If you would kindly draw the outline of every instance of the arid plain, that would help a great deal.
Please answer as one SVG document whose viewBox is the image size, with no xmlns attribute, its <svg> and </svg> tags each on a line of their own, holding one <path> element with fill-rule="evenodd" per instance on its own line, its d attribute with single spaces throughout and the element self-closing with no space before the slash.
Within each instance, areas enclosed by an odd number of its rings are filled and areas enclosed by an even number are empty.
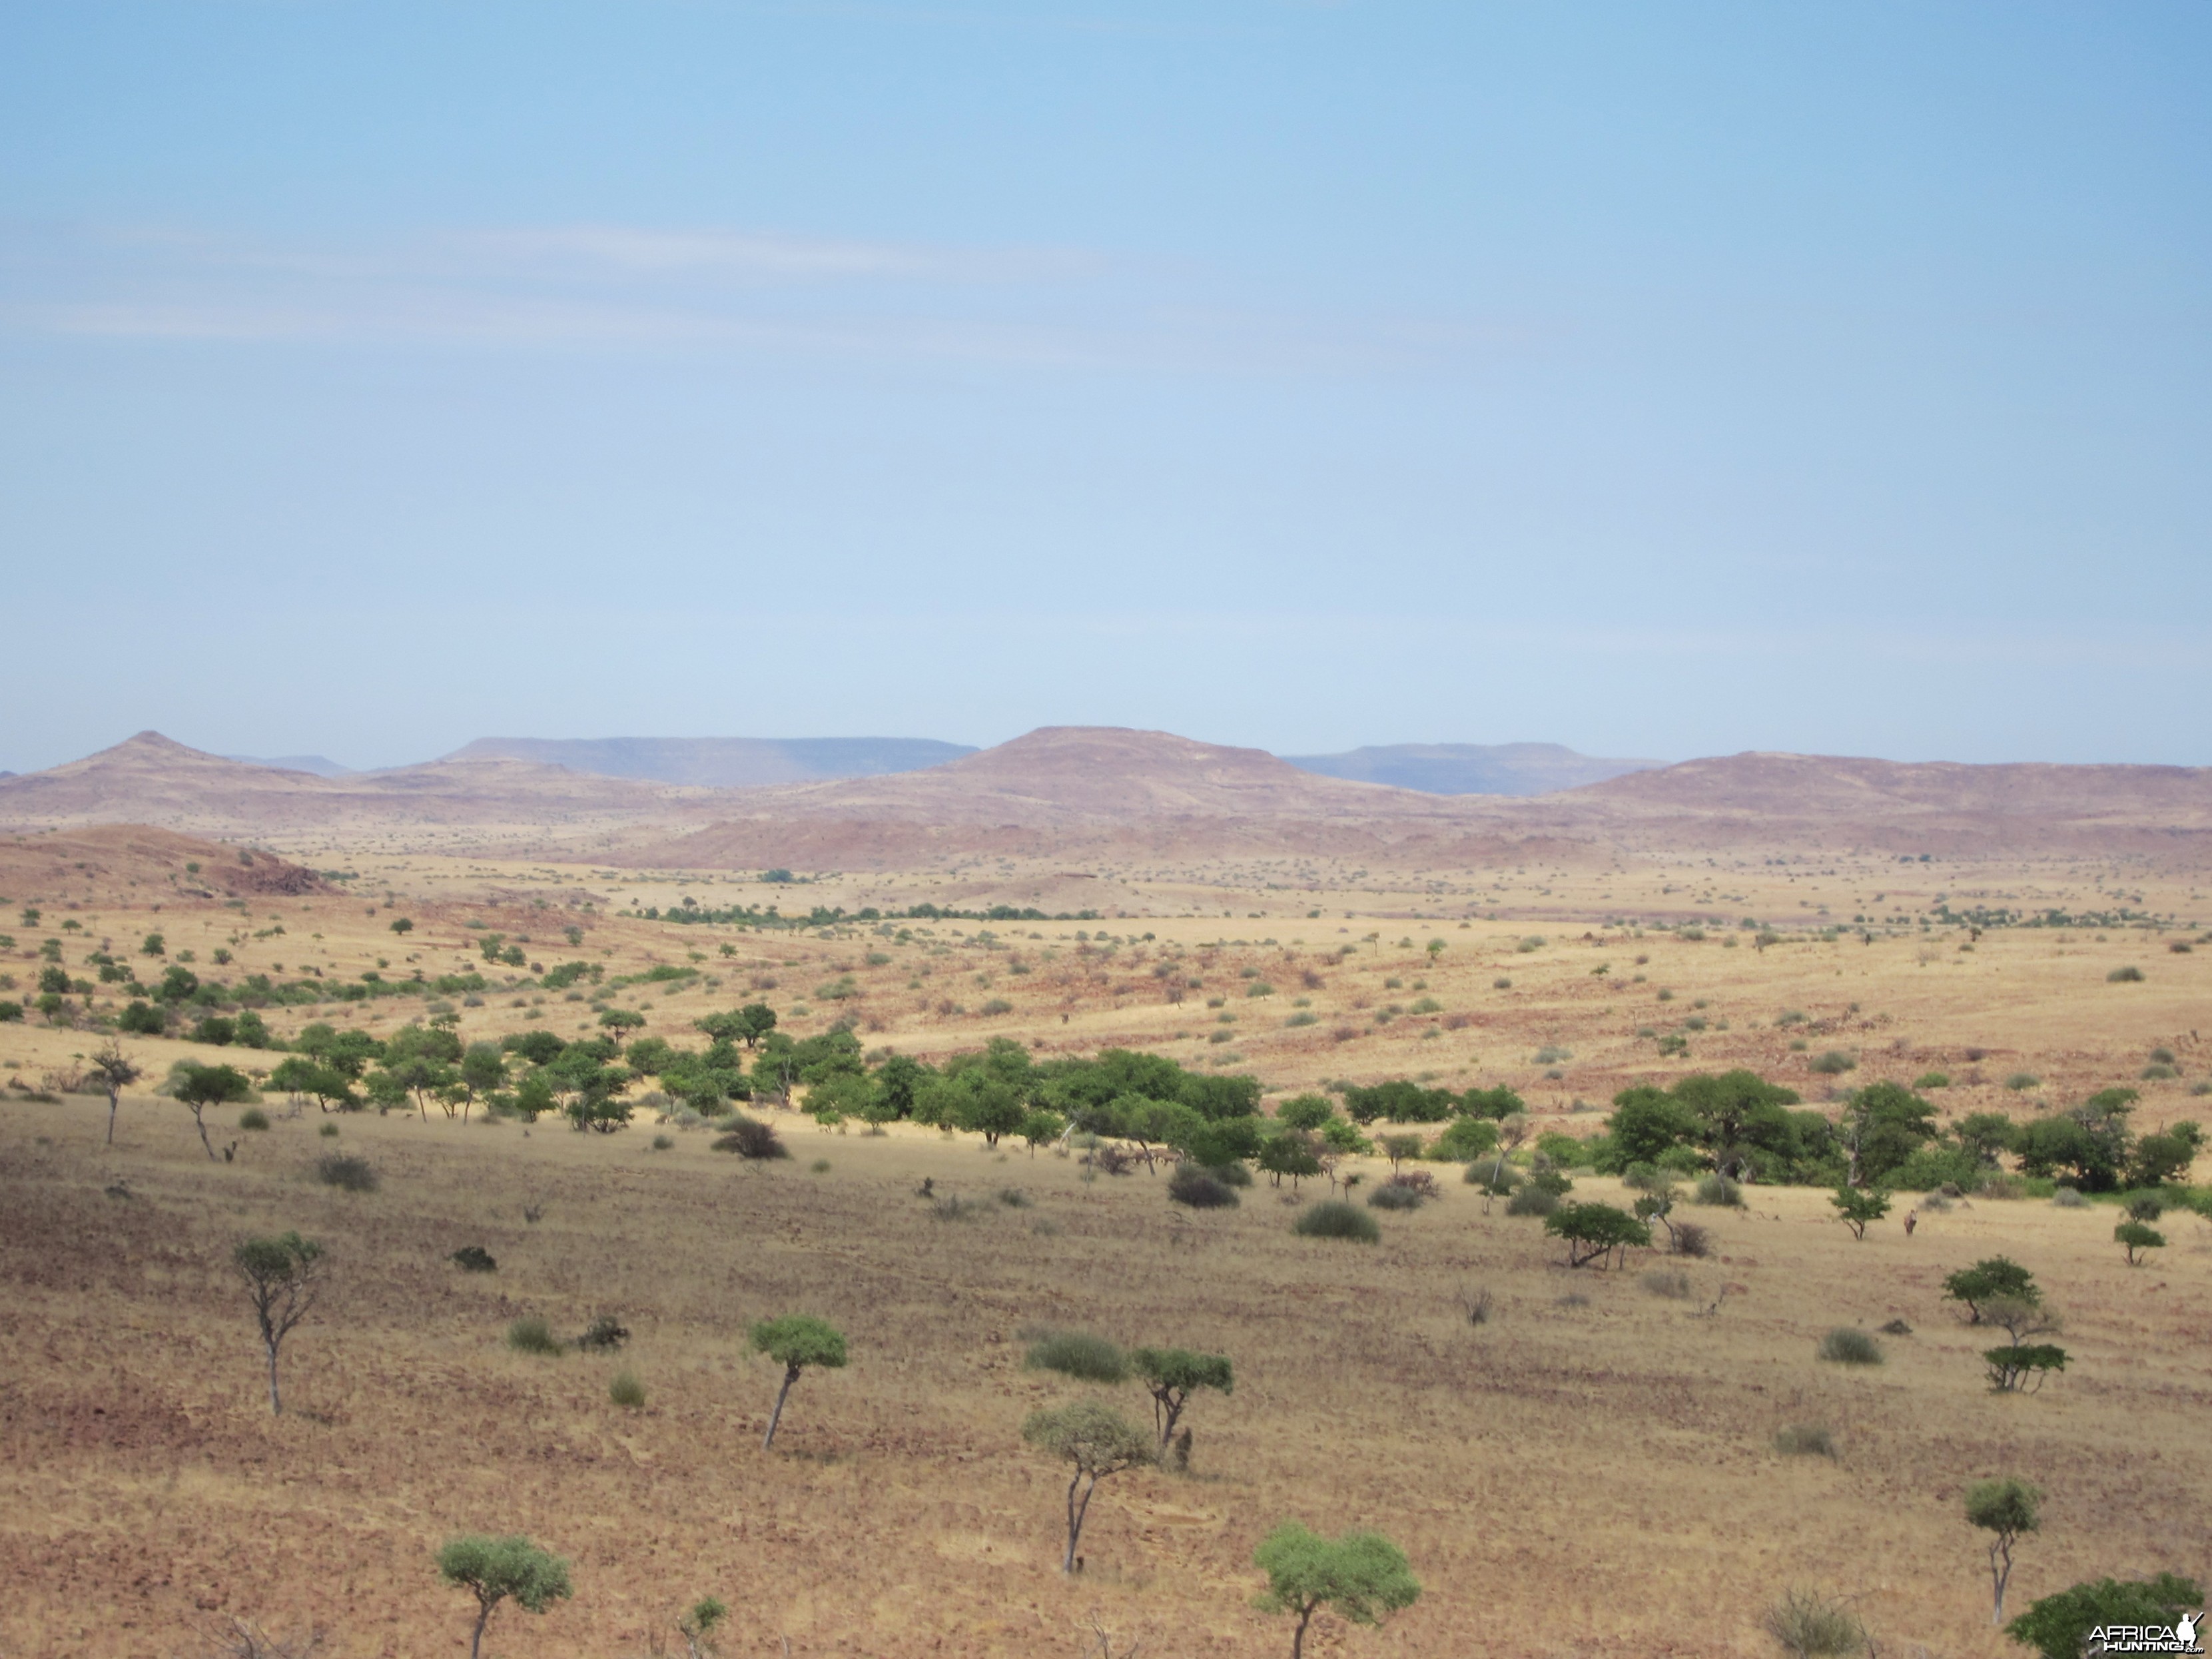
<svg viewBox="0 0 2212 1659">
<path fill-rule="evenodd" d="M 526 1531 L 574 1562 L 575 1596 L 541 1619 L 503 1609 L 486 1642 L 497 1655 L 646 1655 L 701 1595 L 731 1604 L 728 1653 L 1280 1654 L 1289 1621 L 1254 1610 L 1253 1544 L 1279 1519 L 1382 1530 L 1407 1549 L 1425 1594 L 1377 1632 L 1321 1616 L 1308 1650 L 1333 1654 L 1768 1654 L 1759 1615 L 1788 1586 L 1850 1597 L 1889 1654 L 2019 1653 L 1991 1628 L 1981 1540 L 1960 1513 L 1966 1485 L 2014 1473 L 2045 1488 L 2045 1528 L 2022 1545 L 2012 1605 L 2099 1574 L 2204 1573 L 2212 1229 L 2179 1213 L 2148 1267 L 2124 1263 L 2108 1207 L 1969 1198 L 1851 1239 L 1818 1190 L 1753 1186 L 1744 1211 L 1699 1210 L 1717 1237 L 1682 1298 L 1647 1289 L 1643 1252 L 1620 1271 L 1566 1270 L 1555 1241 L 1458 1182 L 1366 1246 L 1293 1237 L 1291 1194 L 1259 1180 L 1233 1212 L 1178 1211 L 1154 1174 L 1096 1177 L 1069 1156 L 911 1127 L 837 1133 L 769 1108 L 794 1158 L 759 1166 L 708 1151 L 709 1132 L 637 1124 L 618 1135 L 266 1103 L 266 1132 L 210 1115 L 231 1161 L 210 1161 L 179 1105 L 132 1091 L 106 1147 L 106 1100 L 66 1092 L 99 1033 L 33 1019 L 0 1027 L 0 1243 L 13 1360 L 0 1387 L 0 1654 L 195 1655 L 230 1616 L 358 1656 L 465 1652 L 468 1599 L 437 1582 L 435 1546 L 457 1530 Z M 1619 1089 L 1744 1066 L 1820 1103 L 1847 1088 L 1943 1072 L 1946 1120 L 2136 1087 L 2142 1127 L 2205 1117 L 2212 985 L 2201 806 L 2021 835 L 1969 802 L 1934 829 L 1816 831 L 1771 806 L 1600 823 L 1568 797 L 1468 814 L 1328 790 L 1291 804 L 1109 816 L 1064 793 L 1024 823 L 997 799 L 963 817 L 880 780 L 828 825 L 781 796 L 738 818 L 690 799 L 641 814 L 425 823 L 365 811 L 125 830 L 57 813 L 0 840 L 6 963 L 24 994 L 52 939 L 71 972 L 94 950 L 134 963 L 148 933 L 203 974 L 337 980 L 483 972 L 483 993 L 449 1000 L 464 1039 L 594 1029 L 604 1006 L 684 1047 L 703 1013 L 763 1000 L 800 1036 L 848 1020 L 866 1045 L 934 1060 L 1006 1036 L 1046 1059 L 1127 1045 L 1261 1079 L 1269 1103 L 1332 1081 L 1511 1085 L 1544 1130 L 1594 1133 Z M 1080 1389 L 1020 1367 L 1025 1331 L 1048 1325 L 1231 1354 L 1237 1386 L 1194 1403 L 1192 1471 L 1117 1475 L 1101 1488 L 1077 1578 L 1056 1571 L 1062 1478 L 1019 1438 L 1024 1413 Z M 2070 1368 L 2033 1396 L 1990 1394 L 1972 1330 L 1940 1298 L 1944 1273 L 1997 1252 L 2030 1266 L 2065 1315 Z M 285 1351 L 289 1411 L 270 1418 L 231 1243 L 293 1226 L 329 1247 L 330 1291 Z M 794 1310 L 833 1318 L 852 1340 L 850 1367 L 801 1382 L 773 1453 L 758 1449 L 775 1371 L 744 1351 L 749 1321 Z M 903 920 L 769 929 L 645 916 L 702 908 L 1030 907 L 1069 921 Z M 566 1333 L 610 1312 L 634 1332 L 619 1358 L 511 1352 L 508 1321 L 537 1313 Z M 263 1012 L 279 1040 L 314 1018 L 388 1033 L 431 1005 L 394 997 Z M 1882 1367 L 1845 1372 L 1814 1358 L 1822 1332 L 1903 1320 Z M 125 1037 L 153 1080 L 180 1057 L 267 1067 L 279 1054 Z M 336 1192 L 307 1173 L 334 1143 L 371 1161 L 378 1190 Z M 778 824 L 795 847 L 867 852 L 761 880 Z M 1836 1457 L 1784 1457 L 1771 1437 L 1789 1423 L 1829 1427 Z M 535 983 L 564 961 L 599 966 L 606 994 Z M 975 1203 L 961 1219 L 914 1195 L 923 1181 Z M 617 1365 L 645 1383 L 642 1409 L 609 1401 Z M 464 1276 L 447 1259 L 476 1243 L 499 1271 Z M 1576 1196 L 1622 1199 L 1614 1181 L 1582 1175 Z M 1487 1289 L 1494 1315 L 1472 1326 L 1462 1298 Z M 526 961 L 487 964 L 492 933 Z"/>
</svg>

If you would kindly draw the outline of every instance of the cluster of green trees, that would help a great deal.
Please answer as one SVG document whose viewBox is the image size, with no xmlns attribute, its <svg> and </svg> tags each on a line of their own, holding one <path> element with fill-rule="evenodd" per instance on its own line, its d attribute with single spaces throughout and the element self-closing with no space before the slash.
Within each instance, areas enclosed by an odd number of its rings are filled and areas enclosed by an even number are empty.
<svg viewBox="0 0 2212 1659">
<path fill-rule="evenodd" d="M 1745 1070 L 1686 1076 L 1668 1089 L 1643 1085 L 1620 1092 L 1602 1134 L 1585 1145 L 1583 1156 L 1601 1172 L 1618 1173 L 1640 1164 L 1685 1173 L 1715 1170 L 1735 1180 L 1923 1191 L 1950 1184 L 1970 1188 L 2000 1169 L 2000 1153 L 2011 1155 L 2024 1175 L 2064 1180 L 2087 1193 L 2160 1186 L 2186 1170 L 2198 1149 L 2200 1131 L 2189 1122 L 2139 1136 L 2129 1121 L 2140 1096 L 2132 1088 L 2107 1088 L 2075 1106 L 2021 1122 L 1997 1111 L 1972 1114 L 1945 1132 L 1933 1103 L 1898 1083 L 1876 1083 L 1847 1096 L 1838 1117 L 1800 1106 L 1800 1096 Z"/>
</svg>

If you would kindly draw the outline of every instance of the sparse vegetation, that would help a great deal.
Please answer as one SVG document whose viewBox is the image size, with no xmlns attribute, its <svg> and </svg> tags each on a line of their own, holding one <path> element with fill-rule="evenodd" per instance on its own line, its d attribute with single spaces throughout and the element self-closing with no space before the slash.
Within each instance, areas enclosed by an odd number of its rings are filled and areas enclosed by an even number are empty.
<svg viewBox="0 0 2212 1659">
<path fill-rule="evenodd" d="M 1832 1329 L 1823 1337 L 1818 1347 L 1818 1358 L 1826 1362 L 1852 1366 L 1871 1366 L 1884 1364 L 1884 1355 L 1879 1344 L 1867 1332 L 1850 1327 L 1838 1327 Z"/>
<path fill-rule="evenodd" d="M 523 1316 L 510 1322 L 506 1335 L 507 1346 L 518 1352 L 551 1357 L 561 1355 L 564 1346 L 544 1316 Z"/>
<path fill-rule="evenodd" d="M 1321 1202 L 1299 1215 L 1291 1230 L 1300 1237 L 1371 1243 L 1380 1240 L 1380 1227 L 1366 1212 L 1341 1200 Z"/>
</svg>

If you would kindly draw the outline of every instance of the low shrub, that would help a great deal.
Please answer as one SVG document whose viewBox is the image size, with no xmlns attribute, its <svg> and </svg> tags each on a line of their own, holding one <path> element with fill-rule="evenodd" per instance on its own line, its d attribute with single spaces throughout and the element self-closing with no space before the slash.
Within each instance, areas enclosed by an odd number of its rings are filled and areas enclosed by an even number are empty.
<svg viewBox="0 0 2212 1659">
<path fill-rule="evenodd" d="M 481 1245 L 470 1244 L 453 1253 L 447 1259 L 464 1272 L 478 1273 L 490 1273 L 496 1270 L 496 1259 Z"/>
<path fill-rule="evenodd" d="M 1772 1443 L 1775 1449 L 1784 1455 L 1818 1455 L 1832 1459 L 1836 1455 L 1832 1433 L 1826 1426 L 1816 1425 L 1788 1425 L 1776 1431 Z"/>
<path fill-rule="evenodd" d="M 1642 1273 L 1639 1281 L 1645 1291 L 1652 1294 L 1671 1299 L 1687 1299 L 1692 1294 L 1692 1285 L 1687 1275 L 1679 1271 L 1655 1268 Z"/>
<path fill-rule="evenodd" d="M 1815 1073 L 1824 1075 L 1839 1075 L 1856 1069 L 1857 1062 L 1854 1055 L 1841 1050 L 1828 1050 L 1810 1062 L 1810 1069 Z"/>
<path fill-rule="evenodd" d="M 337 1124 L 326 1122 L 319 1127 L 318 1133 L 320 1137 L 335 1139 L 340 1134 Z"/>
<path fill-rule="evenodd" d="M 265 1132 L 270 1128 L 270 1121 L 265 1113 L 258 1108 L 250 1108 L 241 1113 L 238 1121 L 238 1127 L 244 1132 Z"/>
<path fill-rule="evenodd" d="M 1559 1209 L 1562 1200 L 1559 1195 L 1541 1186 L 1529 1184 L 1514 1193 L 1506 1206 L 1506 1215 L 1518 1217 L 1549 1217 Z"/>
<path fill-rule="evenodd" d="M 1180 1164 L 1171 1174 L 1167 1184 L 1167 1195 L 1170 1201 L 1195 1209 L 1236 1207 L 1241 1201 L 1237 1192 L 1222 1178 L 1201 1167 L 1192 1164 Z"/>
<path fill-rule="evenodd" d="M 2051 1195 L 2051 1202 L 2055 1207 L 2075 1209 L 2087 1207 L 2090 1200 L 2075 1187 L 2058 1187 Z"/>
<path fill-rule="evenodd" d="M 650 1144 L 653 1151 L 665 1151 L 672 1148 L 675 1143 L 672 1138 L 664 1133 L 658 1133 L 653 1136 Z"/>
<path fill-rule="evenodd" d="M 1673 1224 L 1670 1238 L 1670 1249 L 1674 1255 L 1703 1260 L 1711 1254 L 1711 1237 L 1710 1230 L 1701 1224 L 1690 1222 L 1677 1222 Z"/>
<path fill-rule="evenodd" d="M 516 1352 L 546 1356 L 558 1356 L 563 1350 L 560 1340 L 554 1335 L 547 1321 L 540 1316 L 525 1316 L 510 1322 L 506 1337 L 507 1346 Z"/>
<path fill-rule="evenodd" d="M 596 1316 L 576 1340 L 576 1347 L 585 1352 L 619 1350 L 629 1340 L 630 1332 L 620 1324 L 614 1316 L 604 1313 Z"/>
<path fill-rule="evenodd" d="M 641 1409 L 646 1403 L 646 1391 L 642 1383 L 634 1373 L 626 1370 L 617 1372 L 609 1383 L 609 1398 L 614 1405 L 629 1409 Z"/>
<path fill-rule="evenodd" d="M 1702 1176 L 1693 1188 L 1692 1201 L 1700 1205 L 1712 1206 L 1737 1207 L 1742 1203 L 1741 1189 L 1735 1182 L 1716 1172 L 1711 1172 Z"/>
<path fill-rule="evenodd" d="M 1301 1214 L 1294 1223 L 1292 1231 L 1301 1237 L 1338 1239 L 1371 1243 L 1379 1241 L 1380 1227 L 1370 1215 L 1346 1201 L 1331 1200 L 1318 1205 Z"/>
<path fill-rule="evenodd" d="M 358 1155 L 331 1152 L 319 1158 L 313 1167 L 315 1178 L 324 1184 L 350 1192 L 363 1193 L 375 1191 L 381 1179 L 367 1159 Z"/>
<path fill-rule="evenodd" d="M 1432 1174 L 1425 1170 L 1403 1170 L 1388 1177 L 1370 1194 L 1368 1201 L 1371 1206 L 1386 1210 L 1411 1210 L 1442 1194 Z"/>
<path fill-rule="evenodd" d="M 1088 1332 L 1048 1331 L 1032 1343 L 1023 1359 L 1025 1369 L 1052 1371 L 1085 1382 L 1112 1385 L 1126 1381 L 1130 1374 L 1127 1358 L 1114 1342 Z"/>
<path fill-rule="evenodd" d="M 1915 1091 L 1929 1091 L 1943 1089 L 1951 1086 L 1951 1079 L 1948 1073 L 1939 1071 L 1931 1071 L 1922 1074 L 1911 1085 Z"/>
<path fill-rule="evenodd" d="M 1009 1187 L 1000 1189 L 996 1195 L 997 1201 L 1005 1207 L 1018 1209 L 1030 1207 L 1032 1201 L 1026 1193 L 1018 1188 Z"/>
<path fill-rule="evenodd" d="M 1884 1363 L 1884 1357 L 1879 1344 L 1867 1333 L 1855 1328 L 1839 1327 L 1831 1330 L 1823 1337 L 1817 1349 L 1818 1358 L 1823 1361 L 1848 1365 L 1877 1365 Z"/>
<path fill-rule="evenodd" d="M 2139 967 L 2129 965 L 2113 969 L 2106 976 L 2107 982 L 2118 983 L 2142 982 L 2146 976 Z"/>
<path fill-rule="evenodd" d="M 711 1143 L 712 1150 L 732 1152 L 746 1160 L 769 1160 L 788 1158 L 790 1155 L 775 1130 L 767 1123 L 738 1114 L 728 1128 Z"/>
<path fill-rule="evenodd" d="M 1843 1656 L 1874 1651 L 1863 1624 L 1844 1604 L 1808 1591 L 1792 1589 L 1766 1611 L 1762 1621 L 1765 1629 L 1792 1659 L 1838 1659 Z"/>
<path fill-rule="evenodd" d="M 828 1158 L 817 1158 L 809 1165 L 810 1172 L 817 1175 L 829 1173 L 833 1166 Z"/>
<path fill-rule="evenodd" d="M 1468 1184 L 1474 1185 L 1496 1194 L 1509 1194 L 1522 1184 L 1521 1176 L 1512 1165 L 1490 1158 L 1477 1159 L 1468 1165 L 1463 1179 Z"/>
</svg>

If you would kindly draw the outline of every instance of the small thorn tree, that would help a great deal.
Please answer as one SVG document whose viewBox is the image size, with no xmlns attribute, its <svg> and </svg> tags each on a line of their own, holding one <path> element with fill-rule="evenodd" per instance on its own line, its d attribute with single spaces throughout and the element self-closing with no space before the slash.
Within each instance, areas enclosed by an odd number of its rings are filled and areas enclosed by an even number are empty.
<svg viewBox="0 0 2212 1659">
<path fill-rule="evenodd" d="M 224 1065 L 202 1065 L 185 1060 L 178 1065 L 172 1088 L 174 1097 L 191 1112 L 204 1149 L 211 1162 L 216 1159 L 204 1122 L 204 1112 L 209 1107 L 250 1100 L 252 1091 L 249 1079 L 236 1068 Z"/>
<path fill-rule="evenodd" d="M 1262 1609 L 1295 1613 L 1291 1659 L 1302 1659 L 1304 1640 L 1314 1613 L 1325 1604 L 1353 1624 L 1378 1625 L 1390 1613 L 1413 1605 L 1421 1592 L 1403 1552 L 1378 1533 L 1352 1531 L 1334 1540 L 1318 1535 L 1297 1522 L 1285 1522 L 1277 1526 L 1255 1550 L 1255 1563 L 1268 1574 L 1269 1586 L 1255 1601 Z"/>
<path fill-rule="evenodd" d="M 2127 1220 L 2115 1226 L 2113 1238 L 2123 1245 L 2126 1261 L 2130 1267 L 2141 1266 L 2148 1250 L 2164 1247 L 2166 1240 L 2162 1233 L 2141 1220 Z"/>
<path fill-rule="evenodd" d="M 1075 1571 L 1077 1547 L 1096 1486 L 1106 1476 L 1153 1462 L 1154 1451 L 1151 1439 L 1104 1399 L 1094 1397 L 1060 1408 L 1037 1410 L 1024 1422 L 1022 1431 L 1024 1441 L 1071 1464 L 1074 1471 L 1066 1493 L 1066 1537 L 1062 1571 L 1068 1575 Z"/>
<path fill-rule="evenodd" d="M 143 1075 L 138 1066 L 128 1058 L 112 1039 L 94 1052 L 88 1061 L 89 1075 L 106 1092 L 110 1103 L 105 1144 L 112 1144 L 120 1092 Z"/>
<path fill-rule="evenodd" d="M 568 1562 L 538 1547 L 526 1535 L 499 1537 L 465 1534 L 446 1542 L 437 1558 L 440 1572 L 447 1583 L 467 1589 L 477 1597 L 478 1612 L 470 1640 L 470 1659 L 479 1659 L 482 1636 L 497 1604 L 510 1597 L 526 1611 L 539 1615 L 548 1611 L 553 1601 L 572 1595 Z"/>
<path fill-rule="evenodd" d="M 726 1617 L 728 1610 L 726 1605 L 714 1596 L 704 1597 L 676 1620 L 676 1627 L 686 1644 L 688 1659 L 706 1659 L 715 1649 L 711 1638 L 712 1633 Z"/>
<path fill-rule="evenodd" d="M 1233 1389 L 1233 1368 L 1228 1357 L 1198 1353 L 1177 1348 L 1142 1347 L 1130 1352 L 1129 1362 L 1153 1398 L 1159 1449 L 1164 1453 L 1191 1395 L 1200 1389 L 1213 1389 L 1228 1395 Z"/>
<path fill-rule="evenodd" d="M 1987 1305 L 1997 1300 L 2037 1305 L 2042 1297 L 2030 1271 L 2004 1256 L 1988 1258 L 1948 1275 L 1943 1281 L 1945 1298 L 1959 1302 L 1968 1310 L 1968 1323 L 1996 1322 L 1986 1319 Z"/>
<path fill-rule="evenodd" d="M 2020 1537 L 2039 1529 L 2039 1490 L 2026 1482 L 2011 1478 L 1979 1483 L 1968 1489 L 1964 1509 L 1969 1522 L 1994 1534 L 1988 1547 L 1993 1598 L 1993 1625 L 2002 1626 L 2005 1593 L 2013 1564 L 2013 1547 Z"/>
<path fill-rule="evenodd" d="M 1863 1241 L 1867 1225 L 1885 1217 L 1891 1208 L 1890 1194 L 1883 1190 L 1860 1190 L 1847 1186 L 1839 1188 L 1828 1201 L 1838 1212 L 1838 1218 L 1850 1229 L 1856 1240 Z"/>
<path fill-rule="evenodd" d="M 1606 1258 L 1631 1246 L 1649 1247 L 1651 1239 L 1648 1225 L 1619 1207 L 1595 1202 L 1565 1205 L 1546 1218 L 1546 1231 L 1565 1241 L 1568 1249 L 1567 1265 L 1574 1269 Z"/>
<path fill-rule="evenodd" d="M 763 1450 L 771 1448 L 789 1390 L 808 1366 L 838 1369 L 847 1364 L 847 1347 L 844 1335 L 826 1322 L 808 1315 L 789 1315 L 754 1323 L 750 1333 L 750 1346 L 786 1367 L 763 1443 Z"/>
<path fill-rule="evenodd" d="M 271 1237 L 248 1237 L 234 1246 L 234 1262 L 246 1285 L 266 1354 L 269 1390 L 272 1414 L 282 1414 L 278 1373 L 279 1350 L 285 1338 L 305 1317 L 318 1297 L 326 1267 L 326 1258 L 320 1244 L 292 1231 Z"/>
</svg>

